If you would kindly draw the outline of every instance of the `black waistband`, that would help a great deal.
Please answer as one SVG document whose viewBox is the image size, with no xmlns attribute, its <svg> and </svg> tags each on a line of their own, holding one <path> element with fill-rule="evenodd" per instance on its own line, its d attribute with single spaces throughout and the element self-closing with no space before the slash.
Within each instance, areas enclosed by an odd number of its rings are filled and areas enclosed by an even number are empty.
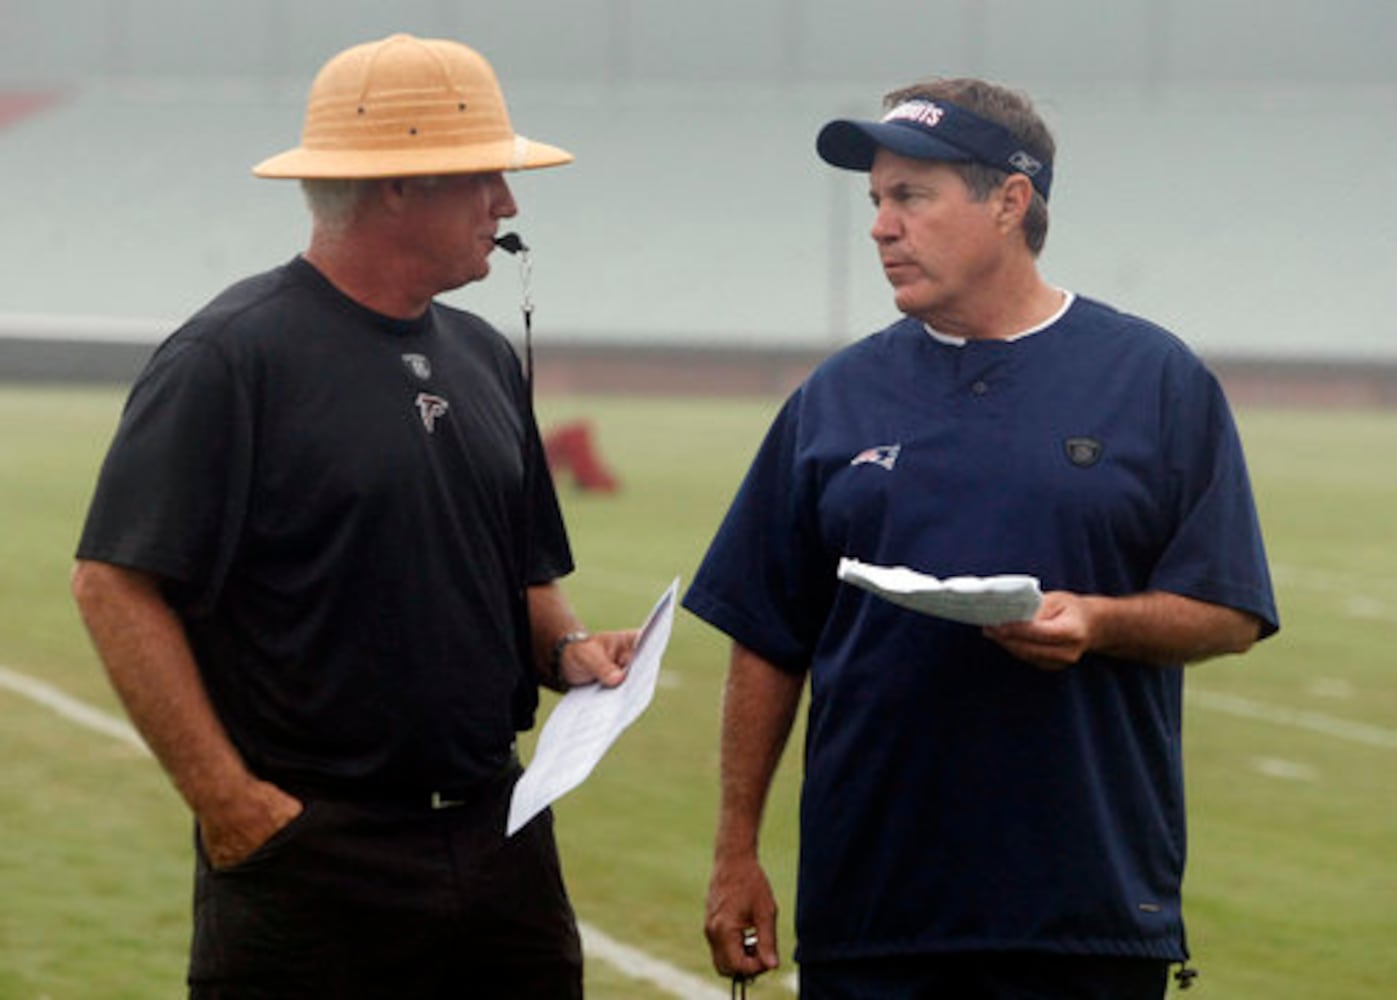
<svg viewBox="0 0 1397 1000">
<path fill-rule="evenodd" d="M 279 780 L 273 776 L 267 779 L 290 794 L 304 800 L 340 801 L 368 805 L 379 805 L 415 809 L 420 808 L 425 811 L 476 805 L 491 801 L 507 793 L 524 769 L 517 758 L 512 758 L 497 773 L 469 782 L 444 782 L 437 786 L 403 782 L 362 781 L 300 776 Z"/>
</svg>

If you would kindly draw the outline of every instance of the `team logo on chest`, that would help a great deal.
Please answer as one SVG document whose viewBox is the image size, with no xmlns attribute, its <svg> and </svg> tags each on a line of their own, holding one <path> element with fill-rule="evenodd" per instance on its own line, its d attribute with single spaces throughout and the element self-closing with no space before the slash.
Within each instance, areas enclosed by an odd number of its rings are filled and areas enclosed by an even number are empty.
<svg viewBox="0 0 1397 1000">
<path fill-rule="evenodd" d="M 416 395 L 415 404 L 422 423 L 429 434 L 434 433 L 437 420 L 449 411 L 449 403 L 443 398 L 433 394 L 423 392 Z"/>
<path fill-rule="evenodd" d="M 1064 440 L 1064 447 L 1068 460 L 1076 467 L 1085 468 L 1095 465 L 1100 459 L 1104 451 L 1104 445 L 1099 440 L 1089 437 L 1072 437 Z"/>
<path fill-rule="evenodd" d="M 872 464 L 889 471 L 893 470 L 899 455 L 901 448 L 900 444 L 878 446 L 865 449 L 851 459 L 850 466 L 857 466 L 867 464 Z"/>
<path fill-rule="evenodd" d="M 402 360 L 410 372 L 417 378 L 425 381 L 431 377 L 432 371 L 430 360 L 425 355 L 417 353 L 409 353 L 401 355 Z"/>
</svg>

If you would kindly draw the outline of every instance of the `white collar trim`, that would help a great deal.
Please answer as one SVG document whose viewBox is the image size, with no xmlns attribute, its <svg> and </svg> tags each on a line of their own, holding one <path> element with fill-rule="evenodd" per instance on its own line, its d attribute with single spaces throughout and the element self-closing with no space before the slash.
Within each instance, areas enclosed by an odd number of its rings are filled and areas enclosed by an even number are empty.
<svg viewBox="0 0 1397 1000">
<path fill-rule="evenodd" d="M 1059 321 L 1075 301 L 1075 294 L 1065 289 L 1058 289 L 1064 296 L 1061 306 L 1050 316 L 1038 324 L 1004 339 L 1007 343 L 1023 339 L 1047 329 Z M 968 343 L 968 339 L 943 333 L 935 329 L 928 324 L 923 323 L 924 330 L 935 340 L 948 346 L 963 347 Z"/>
</svg>

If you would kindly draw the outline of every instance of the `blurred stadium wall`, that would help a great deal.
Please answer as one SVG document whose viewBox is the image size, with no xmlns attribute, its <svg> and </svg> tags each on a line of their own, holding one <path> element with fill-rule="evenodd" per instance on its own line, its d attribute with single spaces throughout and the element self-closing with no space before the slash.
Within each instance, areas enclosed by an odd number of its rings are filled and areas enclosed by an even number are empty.
<svg viewBox="0 0 1397 1000">
<path fill-rule="evenodd" d="M 1397 198 L 1397 118 L 1397 5 L 1370 0 L 869 0 L 714 0 L 698 6 L 651 0 L 455 0 L 247 0 L 235 6 L 177 0 L 0 0 L 0 378 L 85 377 L 90 369 L 122 374 L 181 318 L 231 281 L 296 254 L 308 229 L 295 184 L 252 179 L 250 164 L 296 142 L 305 93 L 316 67 L 341 47 L 399 30 L 464 39 L 491 58 L 503 82 L 517 129 L 575 151 L 575 165 L 511 178 L 522 208 L 516 227 L 531 242 L 541 380 L 604 385 L 606 375 L 670 381 L 685 367 L 741 355 L 730 384 L 786 384 L 814 358 L 894 318 L 866 233 L 870 215 L 862 177 L 825 168 L 812 152 L 817 127 L 836 114 L 876 114 L 881 92 L 922 76 L 976 74 L 1024 88 L 1035 97 L 1059 139 L 1052 226 L 1042 268 L 1051 281 L 1163 322 L 1234 378 L 1290 399 L 1291 376 L 1302 369 L 1352 397 L 1389 401 L 1397 355 Z M 489 281 L 448 296 L 518 336 L 519 275 L 503 258 Z"/>
</svg>

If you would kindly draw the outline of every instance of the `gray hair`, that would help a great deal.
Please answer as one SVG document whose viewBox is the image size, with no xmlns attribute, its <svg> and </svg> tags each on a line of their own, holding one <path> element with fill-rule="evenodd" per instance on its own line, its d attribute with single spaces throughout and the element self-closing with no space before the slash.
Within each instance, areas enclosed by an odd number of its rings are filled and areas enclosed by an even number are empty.
<svg viewBox="0 0 1397 1000">
<path fill-rule="evenodd" d="M 958 105 L 1009 130 L 1033 155 L 1045 162 L 1052 163 L 1055 156 L 1055 143 L 1051 133 L 1026 94 L 979 79 L 961 78 L 926 80 L 888 93 L 884 99 L 884 108 L 890 109 L 904 102 L 917 99 L 942 100 Z M 1008 178 L 1008 172 L 979 163 L 952 163 L 977 201 L 983 201 Z M 1049 221 L 1047 201 L 1035 190 L 1023 224 L 1023 231 L 1029 250 L 1037 257 L 1045 244 Z"/>
<path fill-rule="evenodd" d="M 331 230 L 342 230 L 352 222 L 363 198 L 376 182 L 371 180 L 353 179 L 316 179 L 301 179 L 301 187 L 307 205 L 316 224 Z"/>
</svg>

